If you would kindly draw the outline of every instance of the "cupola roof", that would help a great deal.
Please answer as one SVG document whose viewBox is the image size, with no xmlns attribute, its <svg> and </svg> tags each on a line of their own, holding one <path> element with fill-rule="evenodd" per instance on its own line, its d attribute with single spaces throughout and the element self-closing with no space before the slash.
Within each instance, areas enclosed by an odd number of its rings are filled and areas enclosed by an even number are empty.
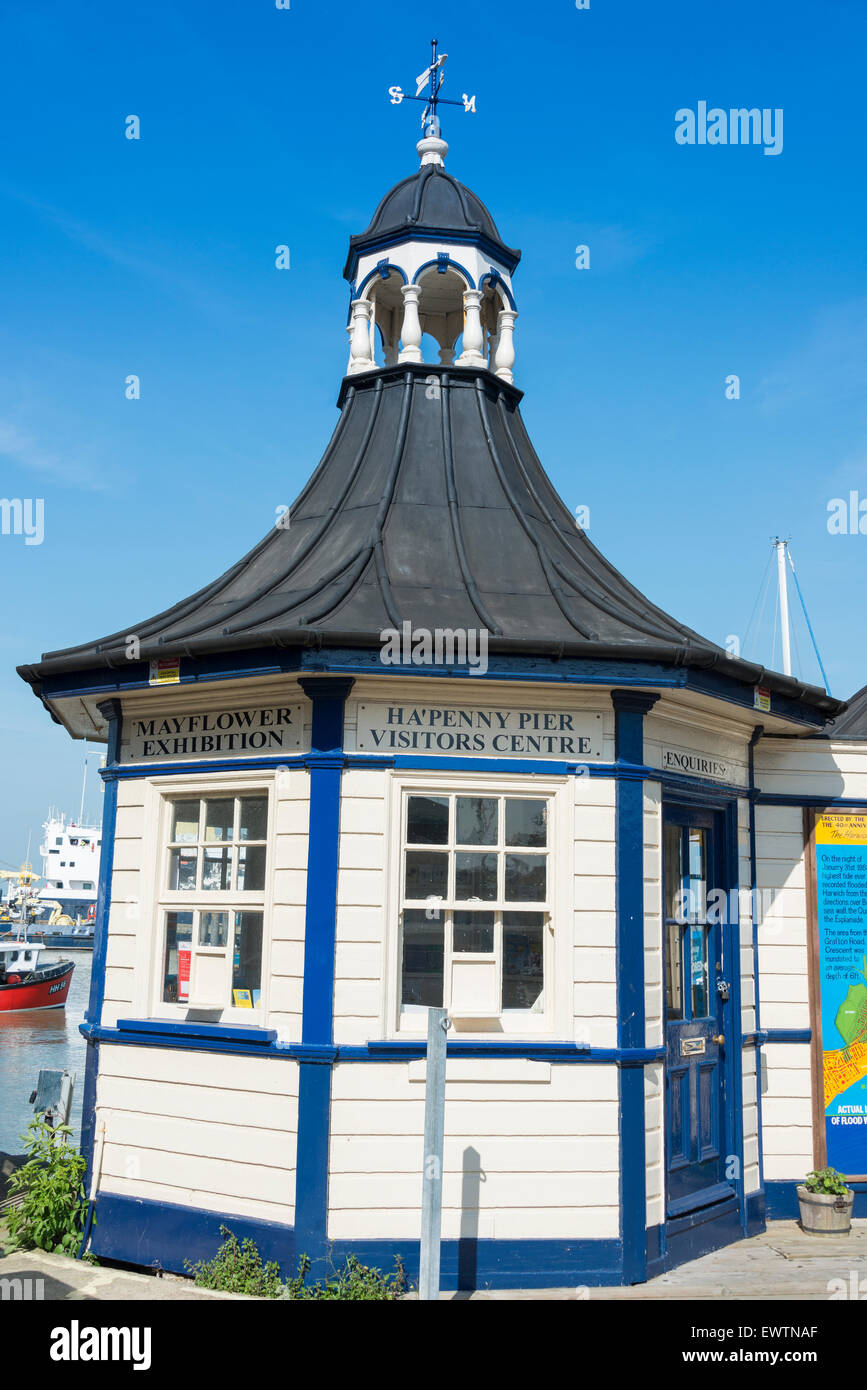
<svg viewBox="0 0 867 1390">
<path fill-rule="evenodd" d="M 505 244 L 487 207 L 476 194 L 446 171 L 441 161 L 435 158 L 422 164 L 417 172 L 396 184 L 381 200 L 367 230 L 350 238 L 350 250 L 344 273 L 345 278 L 352 281 L 359 256 L 379 247 L 385 248 L 407 240 L 431 240 L 479 245 L 512 273 L 520 260 L 521 253 Z"/>
</svg>

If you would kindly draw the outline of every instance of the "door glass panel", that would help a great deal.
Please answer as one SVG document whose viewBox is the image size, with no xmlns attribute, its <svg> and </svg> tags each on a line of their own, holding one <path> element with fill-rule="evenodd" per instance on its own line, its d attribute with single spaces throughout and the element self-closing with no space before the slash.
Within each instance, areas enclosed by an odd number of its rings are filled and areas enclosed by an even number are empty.
<svg viewBox="0 0 867 1390">
<path fill-rule="evenodd" d="M 705 920 L 707 909 L 707 873 L 706 830 L 690 826 L 688 833 L 689 918 L 690 922 L 700 922 Z"/>
<path fill-rule="evenodd" d="M 495 901 L 497 897 L 497 855 L 491 854 L 458 852 L 455 857 L 456 862 L 455 875 L 455 896 L 458 901 L 477 899 L 481 901 Z"/>
<path fill-rule="evenodd" d="M 681 892 L 682 892 L 684 872 L 683 859 L 683 834 L 681 826 L 666 823 L 664 833 L 665 887 L 665 918 L 683 920 Z"/>
<path fill-rule="evenodd" d="M 511 799 L 506 802 L 506 846 L 513 847 L 544 848 L 547 844 L 547 803 L 543 800 Z"/>
<path fill-rule="evenodd" d="M 456 843 L 463 845 L 496 845 L 498 838 L 498 804 L 495 798 L 471 797 L 458 797 L 456 805 Z"/>
<path fill-rule="evenodd" d="M 408 909 L 403 912 L 402 1004 L 442 1008 L 444 971 L 444 931 L 442 921 L 428 920 L 424 909 Z"/>
<path fill-rule="evenodd" d="M 683 927 L 676 922 L 669 922 L 666 927 L 667 937 L 666 970 L 666 1011 L 669 1020 L 679 1020 L 683 1018 L 683 972 L 682 951 Z"/>
<path fill-rule="evenodd" d="M 691 1001 L 693 1018 L 705 1018 L 708 1014 L 708 929 L 701 925 L 694 925 L 689 928 L 690 956 Z"/>
<path fill-rule="evenodd" d="M 412 796 L 408 798 L 407 823 L 407 842 L 411 844 L 425 844 L 436 845 L 448 843 L 449 812 L 448 797 Z"/>
<path fill-rule="evenodd" d="M 542 1001 L 543 979 L 543 937 L 544 913 L 503 912 L 503 978 L 502 1005 L 504 1009 L 531 1009 Z"/>
<path fill-rule="evenodd" d="M 405 883 L 405 898 L 420 900 L 430 896 L 445 897 L 447 892 L 449 854 L 429 851 L 407 851 L 406 856 Z"/>
<path fill-rule="evenodd" d="M 494 953 L 494 914 L 490 912 L 455 911 L 453 921 L 453 953 Z"/>
</svg>

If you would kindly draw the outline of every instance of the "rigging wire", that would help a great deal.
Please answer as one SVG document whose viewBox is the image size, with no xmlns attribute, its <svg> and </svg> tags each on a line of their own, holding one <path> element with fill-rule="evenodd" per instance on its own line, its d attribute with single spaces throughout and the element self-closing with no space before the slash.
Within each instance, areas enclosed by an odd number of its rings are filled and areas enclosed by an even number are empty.
<svg viewBox="0 0 867 1390">
<path fill-rule="evenodd" d="M 827 693 L 831 694 L 828 678 L 819 651 L 813 628 L 811 623 L 802 591 L 798 579 L 791 553 L 787 548 L 789 563 L 813 647 Z"/>
<path fill-rule="evenodd" d="M 773 558 L 773 548 L 769 555 L 765 572 L 758 591 L 751 615 L 746 628 L 744 639 L 744 653 L 746 658 L 748 653 L 750 630 L 761 598 L 761 610 L 753 634 L 753 640 L 756 644 L 766 606 L 771 574 L 771 566 Z"/>
</svg>

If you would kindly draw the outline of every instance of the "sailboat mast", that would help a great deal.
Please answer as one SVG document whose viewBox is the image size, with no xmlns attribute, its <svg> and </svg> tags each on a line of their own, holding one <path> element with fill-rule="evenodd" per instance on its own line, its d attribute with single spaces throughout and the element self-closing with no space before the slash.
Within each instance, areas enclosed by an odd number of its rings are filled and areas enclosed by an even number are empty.
<svg viewBox="0 0 867 1390">
<path fill-rule="evenodd" d="M 777 554 L 779 600 L 782 640 L 783 671 L 787 676 L 792 674 L 790 629 L 787 578 L 787 541 L 776 539 L 774 543 Z"/>
</svg>

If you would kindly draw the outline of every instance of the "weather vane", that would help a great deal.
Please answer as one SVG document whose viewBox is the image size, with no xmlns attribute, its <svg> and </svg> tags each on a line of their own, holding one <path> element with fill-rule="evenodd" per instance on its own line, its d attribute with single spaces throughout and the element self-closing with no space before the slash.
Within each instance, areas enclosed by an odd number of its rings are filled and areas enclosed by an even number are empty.
<svg viewBox="0 0 867 1390">
<path fill-rule="evenodd" d="M 465 112 L 476 114 L 476 96 L 463 93 L 460 101 L 443 98 L 440 93 L 445 77 L 443 69 L 448 57 L 446 53 L 438 54 L 438 39 L 432 39 L 432 60 L 430 66 L 416 78 L 417 88 L 415 96 L 404 92 L 400 86 L 393 86 L 388 89 L 392 104 L 399 105 L 405 100 L 421 101 L 425 107 L 421 123 L 426 135 L 438 136 L 440 132 L 440 125 L 437 113 L 437 105 L 444 104 L 463 107 Z"/>
</svg>

